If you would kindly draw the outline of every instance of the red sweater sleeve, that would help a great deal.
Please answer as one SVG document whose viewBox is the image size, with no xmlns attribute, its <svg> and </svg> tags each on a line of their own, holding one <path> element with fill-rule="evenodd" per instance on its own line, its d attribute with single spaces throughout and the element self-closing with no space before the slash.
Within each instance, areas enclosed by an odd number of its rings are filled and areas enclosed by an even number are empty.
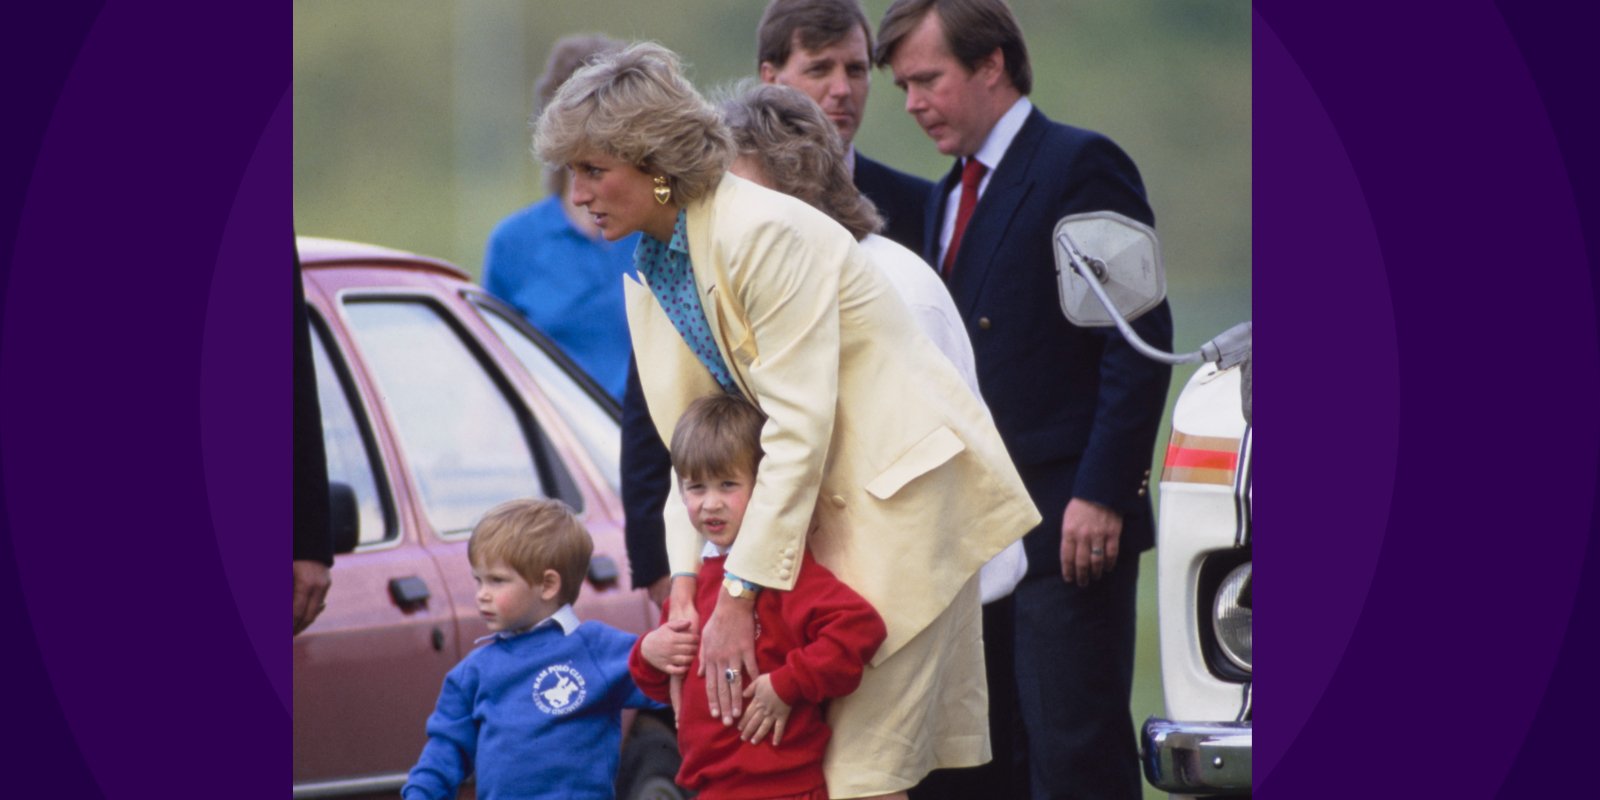
<svg viewBox="0 0 1600 800">
<path fill-rule="evenodd" d="M 863 670 L 886 637 L 883 620 L 869 603 L 819 564 L 814 563 L 808 554 L 802 567 L 813 574 L 803 587 L 799 582 L 784 605 L 783 616 L 794 629 L 802 632 L 806 644 L 789 652 L 784 665 L 770 673 L 774 691 L 790 706 L 802 701 L 813 704 L 850 694 L 859 685 Z"/>
<path fill-rule="evenodd" d="M 670 676 L 651 665 L 642 655 L 642 646 L 645 636 L 640 636 L 634 644 L 629 657 L 629 671 L 635 683 L 646 696 L 661 703 L 670 703 L 670 694 L 669 690 Z M 661 618 L 664 622 L 668 618 L 670 602 L 664 603 Z"/>
</svg>

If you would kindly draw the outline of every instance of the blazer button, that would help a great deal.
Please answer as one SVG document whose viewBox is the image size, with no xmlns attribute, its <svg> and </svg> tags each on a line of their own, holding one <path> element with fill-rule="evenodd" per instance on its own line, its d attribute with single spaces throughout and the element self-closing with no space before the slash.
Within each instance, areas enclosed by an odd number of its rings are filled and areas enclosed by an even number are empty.
<svg viewBox="0 0 1600 800">
<path fill-rule="evenodd" d="M 835 495 L 831 497 L 831 501 L 836 508 L 844 508 L 846 504 L 845 498 L 840 495 Z"/>
<path fill-rule="evenodd" d="M 992 326 L 990 319 L 986 317 L 980 317 L 978 321 L 978 325 L 981 330 L 989 330 Z"/>
<path fill-rule="evenodd" d="M 1146 496 L 1147 492 L 1146 488 L 1141 487 L 1137 492 L 1137 495 L 1141 497 Z"/>
</svg>

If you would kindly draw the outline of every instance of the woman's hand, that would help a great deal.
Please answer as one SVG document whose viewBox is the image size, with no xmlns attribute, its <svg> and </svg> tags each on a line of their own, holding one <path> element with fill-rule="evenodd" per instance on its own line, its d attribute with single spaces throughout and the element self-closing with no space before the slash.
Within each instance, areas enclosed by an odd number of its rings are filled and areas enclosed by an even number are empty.
<svg viewBox="0 0 1600 800">
<path fill-rule="evenodd" d="M 733 598 L 727 592 L 719 590 L 717 605 L 702 630 L 700 674 L 706 677 L 707 698 L 710 715 L 721 718 L 725 726 L 730 726 L 741 714 L 743 681 L 759 674 L 754 652 L 754 598 Z"/>
<path fill-rule="evenodd" d="M 744 691 L 743 696 L 749 700 L 747 713 L 741 726 L 741 739 L 751 744 L 758 744 L 770 731 L 773 747 L 779 746 L 791 708 L 779 696 L 773 688 L 770 675 L 762 674 Z"/>
<path fill-rule="evenodd" d="M 686 674 L 695 654 L 699 638 L 691 630 L 691 623 L 687 620 L 671 620 L 646 634 L 640 645 L 641 656 L 653 667 L 665 674 L 679 676 Z"/>
<path fill-rule="evenodd" d="M 697 578 L 688 574 L 672 577 L 670 587 L 670 598 L 669 621 L 686 620 L 690 622 L 690 633 L 699 634 L 700 621 L 695 602 L 695 595 L 697 587 Z"/>
</svg>

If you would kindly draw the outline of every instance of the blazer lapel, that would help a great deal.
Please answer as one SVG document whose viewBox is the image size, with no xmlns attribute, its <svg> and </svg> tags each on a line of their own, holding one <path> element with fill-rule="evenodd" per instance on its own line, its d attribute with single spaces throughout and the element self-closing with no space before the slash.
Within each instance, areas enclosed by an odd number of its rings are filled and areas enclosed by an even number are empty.
<svg viewBox="0 0 1600 800">
<path fill-rule="evenodd" d="M 732 378 L 746 398 L 753 402 L 755 397 L 747 382 L 744 365 L 754 357 L 754 345 L 744 315 L 734 302 L 732 288 L 728 281 L 725 265 L 715 260 L 711 239 L 711 229 L 714 217 L 719 210 L 729 214 L 729 209 L 718 209 L 718 198 L 737 190 L 738 177 L 728 173 L 712 195 L 688 207 L 686 224 L 691 263 L 697 290 L 711 335 Z M 742 360 L 734 356 L 744 355 Z"/>
<path fill-rule="evenodd" d="M 627 315 L 641 383 L 648 407 L 658 411 L 651 415 L 664 442 L 670 441 L 678 416 L 695 398 L 719 391 L 719 387 L 676 330 L 649 288 L 630 275 L 623 276 Z"/>
<path fill-rule="evenodd" d="M 952 273 L 949 289 L 964 317 L 973 313 L 975 303 L 991 273 L 1002 268 L 994 258 L 1001 248 L 1011 224 L 1034 183 L 1029 171 L 1047 124 L 1041 112 L 1034 108 L 1007 150 L 969 220 Z"/>
</svg>

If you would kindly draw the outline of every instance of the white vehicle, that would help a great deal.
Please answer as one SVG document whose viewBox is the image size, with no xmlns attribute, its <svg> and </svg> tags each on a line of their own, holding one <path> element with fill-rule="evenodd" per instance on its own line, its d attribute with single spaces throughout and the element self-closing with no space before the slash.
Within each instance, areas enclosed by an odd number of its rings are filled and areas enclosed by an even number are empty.
<svg viewBox="0 0 1600 800">
<path fill-rule="evenodd" d="M 1064 218 L 1056 227 L 1056 256 L 1063 311 L 1076 325 L 1116 325 L 1133 346 L 1148 357 L 1171 364 L 1207 362 L 1188 382 L 1176 402 L 1160 486 L 1157 551 L 1158 607 L 1162 671 L 1167 719 L 1152 717 L 1143 725 L 1141 748 L 1146 779 L 1156 788 L 1186 796 L 1247 796 L 1251 793 L 1252 699 L 1251 323 L 1245 322 L 1221 334 L 1194 353 L 1173 356 L 1145 345 L 1126 322 L 1156 305 L 1166 295 L 1160 250 L 1153 230 L 1118 213 L 1097 212 Z"/>
</svg>

